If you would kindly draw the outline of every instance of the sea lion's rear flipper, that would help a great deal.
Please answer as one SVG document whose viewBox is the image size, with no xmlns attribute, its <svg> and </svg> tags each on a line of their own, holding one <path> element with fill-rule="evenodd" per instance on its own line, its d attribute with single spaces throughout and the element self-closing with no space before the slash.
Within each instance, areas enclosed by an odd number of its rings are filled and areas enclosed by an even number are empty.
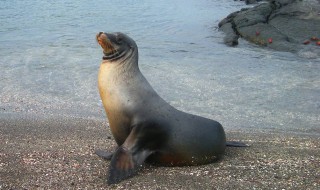
<svg viewBox="0 0 320 190">
<path fill-rule="evenodd" d="M 106 160 L 111 160 L 113 155 L 113 153 L 101 150 L 97 149 L 99 150 L 95 150 L 95 154 L 102 158 Z"/>
<path fill-rule="evenodd" d="M 156 125 L 145 122 L 140 124 L 132 126 L 132 129 L 129 135 L 125 141 L 122 146 L 117 149 L 112 158 L 109 170 L 108 184 L 112 184 L 117 183 L 121 181 L 134 175 L 149 155 L 150 156 L 156 150 L 160 142 L 164 139 L 161 139 L 162 133 L 163 133 L 161 129 L 157 129 Z"/>
<path fill-rule="evenodd" d="M 226 146 L 233 147 L 248 147 L 250 146 L 246 144 L 241 142 L 233 141 L 227 141 L 226 144 Z"/>
</svg>

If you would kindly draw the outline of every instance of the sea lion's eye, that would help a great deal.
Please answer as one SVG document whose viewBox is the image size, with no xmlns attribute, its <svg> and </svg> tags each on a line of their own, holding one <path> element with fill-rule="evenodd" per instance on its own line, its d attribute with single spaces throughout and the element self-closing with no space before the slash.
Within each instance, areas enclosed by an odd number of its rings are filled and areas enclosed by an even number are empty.
<svg viewBox="0 0 320 190">
<path fill-rule="evenodd" d="M 116 38 L 117 43 L 121 44 L 123 40 L 121 36 L 119 35 L 117 35 Z"/>
</svg>

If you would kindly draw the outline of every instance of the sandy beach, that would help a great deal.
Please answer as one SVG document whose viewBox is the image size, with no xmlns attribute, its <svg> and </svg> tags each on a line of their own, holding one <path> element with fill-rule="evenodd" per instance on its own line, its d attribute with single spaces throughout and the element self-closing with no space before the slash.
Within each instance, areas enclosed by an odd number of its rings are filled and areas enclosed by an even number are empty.
<svg viewBox="0 0 320 190">
<path fill-rule="evenodd" d="M 314 23 L 319 23 L 316 6 L 309 6 L 302 20 L 300 2 L 298 8 L 278 17 L 277 26 L 289 30 L 295 36 L 288 38 L 280 31 L 280 37 L 268 36 L 278 27 L 271 26 L 270 32 L 264 32 L 252 25 L 245 32 L 260 40 L 272 40 L 264 48 L 240 38 L 238 47 L 230 48 L 223 43 L 224 33 L 218 29 L 218 24 L 231 13 L 241 10 L 250 12 L 252 6 L 240 1 L 172 1 L 166 0 L 154 2 L 150 1 L 13 1 L 1 1 L 0 24 L 0 190 L 69 189 L 201 189 L 294 189 L 311 190 L 320 189 L 320 77 L 320 45 L 309 37 L 320 38 L 319 29 L 313 34 L 306 33 L 306 26 L 317 29 L 317 25 L 308 24 L 305 19 L 315 17 Z M 108 186 L 106 181 L 110 162 L 101 159 L 93 153 L 97 149 L 115 150 L 116 145 L 109 128 L 98 90 L 97 79 L 99 67 L 103 53 L 95 39 L 99 31 L 126 33 L 135 40 L 139 48 L 140 69 L 152 86 L 166 102 L 180 110 L 219 121 L 224 127 L 228 140 L 240 141 L 250 144 L 248 148 L 227 148 L 224 158 L 217 162 L 206 165 L 187 167 L 160 167 L 145 165 L 135 176 L 116 185 Z M 295 54 L 270 50 L 270 46 L 278 47 L 280 40 L 298 43 L 303 49 Z M 306 35 L 307 39 L 296 40 L 296 30 Z M 260 8 L 254 18 L 258 20 L 264 15 Z M 230 30 L 234 33 L 233 23 L 227 22 Z M 288 23 L 288 17 L 293 30 L 281 23 Z M 300 24 L 296 24 L 294 17 L 299 17 Z M 265 17 L 273 22 L 271 16 Z"/>
<path fill-rule="evenodd" d="M 1 113 L 0 118 L 0 189 L 306 189 L 317 189 L 320 184 L 320 148 L 320 137 L 318 133 L 310 134 L 304 134 L 291 132 L 287 133 L 276 131 L 263 131 L 247 129 L 226 130 L 228 140 L 241 140 L 251 146 L 247 148 L 227 148 L 224 158 L 218 162 L 206 165 L 187 167 L 158 167 L 146 164 L 137 175 L 116 185 L 108 186 L 106 181 L 109 162 L 101 159 L 93 153 L 95 149 L 104 149 L 111 150 L 115 149 L 115 143 L 105 120 L 94 118 L 83 118 L 56 116 L 9 114 Z"/>
</svg>

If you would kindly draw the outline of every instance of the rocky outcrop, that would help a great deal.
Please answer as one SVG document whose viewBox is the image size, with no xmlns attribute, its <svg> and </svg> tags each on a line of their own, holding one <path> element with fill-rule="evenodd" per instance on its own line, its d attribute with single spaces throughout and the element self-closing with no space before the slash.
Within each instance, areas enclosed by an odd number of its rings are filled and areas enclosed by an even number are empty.
<svg viewBox="0 0 320 190">
<path fill-rule="evenodd" d="M 243 1 L 247 4 L 255 4 L 263 0 L 241 0 L 239 1 Z"/>
<path fill-rule="evenodd" d="M 308 51 L 314 51 L 315 56 L 320 55 L 320 0 L 273 0 L 263 2 L 252 8 L 247 8 L 233 13 L 229 15 L 219 23 L 220 30 L 224 31 L 226 34 L 224 41 L 227 45 L 233 46 L 238 44 L 238 38 L 243 38 L 253 43 L 263 46 L 267 46 L 273 49 L 282 51 L 297 52 L 308 49 Z"/>
</svg>

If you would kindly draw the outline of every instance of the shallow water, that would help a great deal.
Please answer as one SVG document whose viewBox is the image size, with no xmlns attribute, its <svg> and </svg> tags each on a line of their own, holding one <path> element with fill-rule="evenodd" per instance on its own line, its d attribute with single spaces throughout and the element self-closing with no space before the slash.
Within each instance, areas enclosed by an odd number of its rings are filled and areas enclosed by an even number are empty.
<svg viewBox="0 0 320 190">
<path fill-rule="evenodd" d="M 233 48 L 223 45 L 223 34 L 217 30 L 217 23 L 230 13 L 245 7 L 243 2 L 208 0 L 169 1 L 165 0 L 155 1 L 97 1 L 89 2 L 81 0 L 77 1 L 42 1 L 0 0 L 0 112 L 21 112 L 72 115 L 101 118 L 105 117 L 97 87 L 97 73 L 102 55 L 102 51 L 95 41 L 95 34 L 100 31 L 112 32 L 119 31 L 126 33 L 136 41 L 139 47 L 140 67 L 143 73 L 159 94 L 166 100 L 179 109 L 218 120 L 228 129 L 246 128 L 275 129 L 315 133 L 320 134 L 320 58 L 309 59 L 285 52 L 277 52 L 240 41 L 240 46 Z"/>
</svg>

